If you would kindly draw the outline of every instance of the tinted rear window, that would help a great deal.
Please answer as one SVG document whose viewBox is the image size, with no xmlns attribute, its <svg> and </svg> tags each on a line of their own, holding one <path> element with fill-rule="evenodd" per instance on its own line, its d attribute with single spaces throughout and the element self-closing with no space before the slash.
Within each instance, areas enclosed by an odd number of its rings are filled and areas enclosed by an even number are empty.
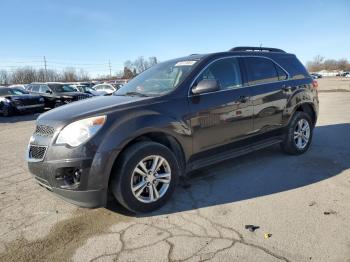
<svg viewBox="0 0 350 262">
<path fill-rule="evenodd" d="M 281 65 L 289 74 L 292 79 L 303 79 L 309 77 L 309 75 L 306 69 L 301 62 L 297 59 L 295 55 L 282 55 L 284 56 L 279 56 L 273 59 L 277 62 L 277 63 Z"/>
</svg>

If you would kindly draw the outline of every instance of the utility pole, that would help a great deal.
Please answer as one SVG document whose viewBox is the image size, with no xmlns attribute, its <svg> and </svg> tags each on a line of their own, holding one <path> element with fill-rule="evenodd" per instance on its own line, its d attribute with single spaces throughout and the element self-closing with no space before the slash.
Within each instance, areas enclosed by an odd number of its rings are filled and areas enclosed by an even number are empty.
<svg viewBox="0 0 350 262">
<path fill-rule="evenodd" d="M 45 81 L 47 81 L 47 65 L 46 58 L 44 55 L 44 61 L 45 75 Z"/>
<path fill-rule="evenodd" d="M 110 80 L 112 75 L 111 72 L 111 64 L 109 59 L 109 66 L 110 78 Z"/>
</svg>

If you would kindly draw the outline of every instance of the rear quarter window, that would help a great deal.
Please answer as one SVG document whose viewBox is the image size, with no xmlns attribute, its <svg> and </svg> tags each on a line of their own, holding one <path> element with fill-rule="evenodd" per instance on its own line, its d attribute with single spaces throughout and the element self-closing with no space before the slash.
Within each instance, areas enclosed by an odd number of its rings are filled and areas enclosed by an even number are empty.
<svg viewBox="0 0 350 262">
<path fill-rule="evenodd" d="M 291 79 L 303 79 L 309 77 L 309 75 L 306 69 L 301 62 L 297 59 L 295 55 L 287 55 L 283 56 L 280 56 L 273 59 L 284 68 L 289 74 Z"/>
<path fill-rule="evenodd" d="M 275 64 L 275 67 L 278 75 L 278 79 L 281 81 L 286 80 L 288 77 L 287 73 L 279 66 Z"/>
</svg>

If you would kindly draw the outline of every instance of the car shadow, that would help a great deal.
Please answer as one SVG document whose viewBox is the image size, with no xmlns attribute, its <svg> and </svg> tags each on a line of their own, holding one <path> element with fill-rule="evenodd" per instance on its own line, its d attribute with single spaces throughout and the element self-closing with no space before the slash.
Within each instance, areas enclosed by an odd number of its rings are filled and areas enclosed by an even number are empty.
<svg viewBox="0 0 350 262">
<path fill-rule="evenodd" d="M 350 168 L 350 140 L 348 137 L 350 133 L 350 123 L 342 124 L 317 126 L 314 131 L 314 135 L 312 145 L 309 151 L 303 155 L 293 156 L 282 154 L 278 146 L 261 150 L 248 155 L 214 165 L 209 168 L 197 171 L 192 174 L 188 181 L 189 187 L 180 184 L 171 199 L 165 206 L 158 210 L 151 213 L 136 216 L 146 217 L 179 212 L 229 203 L 275 194 L 307 186 L 333 177 L 338 175 L 344 170 Z M 126 215 L 135 216 L 114 202 L 110 200 L 108 208 L 116 212 L 123 213 Z"/>
</svg>

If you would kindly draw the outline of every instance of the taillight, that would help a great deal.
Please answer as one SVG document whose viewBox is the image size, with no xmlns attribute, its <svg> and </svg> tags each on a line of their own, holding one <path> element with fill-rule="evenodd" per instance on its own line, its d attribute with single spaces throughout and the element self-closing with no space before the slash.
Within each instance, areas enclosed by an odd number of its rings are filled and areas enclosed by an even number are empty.
<svg viewBox="0 0 350 262">
<path fill-rule="evenodd" d="M 318 86 L 318 82 L 315 80 L 313 80 L 312 84 L 313 88 L 317 90 Z"/>
</svg>

